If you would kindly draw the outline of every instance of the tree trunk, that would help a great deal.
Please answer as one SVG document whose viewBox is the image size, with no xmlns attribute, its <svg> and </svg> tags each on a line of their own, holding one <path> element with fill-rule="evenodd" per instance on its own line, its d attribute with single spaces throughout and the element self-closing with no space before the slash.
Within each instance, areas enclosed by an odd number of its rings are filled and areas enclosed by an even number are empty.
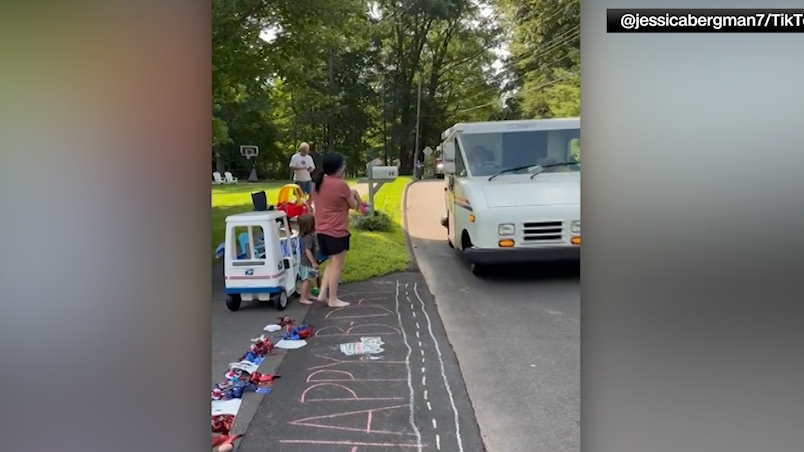
<svg viewBox="0 0 804 452">
<path fill-rule="evenodd" d="M 215 152 L 216 171 L 222 174 L 226 171 L 224 161 L 219 152 Z"/>
<path fill-rule="evenodd" d="M 330 106 L 328 118 L 327 131 L 327 144 L 329 153 L 334 151 L 335 133 L 333 113 L 335 107 Z M 334 78 L 333 55 L 333 51 L 331 47 L 329 49 L 328 71 L 329 79 L 329 85 L 330 95 L 334 97 Z"/>
</svg>

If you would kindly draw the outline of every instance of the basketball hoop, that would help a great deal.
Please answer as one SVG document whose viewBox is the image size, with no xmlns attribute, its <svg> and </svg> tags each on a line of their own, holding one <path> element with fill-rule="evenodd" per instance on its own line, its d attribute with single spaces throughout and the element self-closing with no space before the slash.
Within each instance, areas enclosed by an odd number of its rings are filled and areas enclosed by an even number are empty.
<svg viewBox="0 0 804 452">
<path fill-rule="evenodd" d="M 240 146 L 240 151 L 241 155 L 247 159 L 250 159 L 259 155 L 259 150 L 258 146 Z"/>
</svg>

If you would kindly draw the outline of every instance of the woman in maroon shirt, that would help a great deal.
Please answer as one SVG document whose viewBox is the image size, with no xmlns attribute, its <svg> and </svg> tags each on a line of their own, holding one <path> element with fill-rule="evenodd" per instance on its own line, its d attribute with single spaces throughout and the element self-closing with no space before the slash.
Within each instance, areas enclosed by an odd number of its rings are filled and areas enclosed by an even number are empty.
<svg viewBox="0 0 804 452">
<path fill-rule="evenodd" d="M 312 193 L 315 221 L 315 227 L 321 254 L 328 257 L 330 262 L 326 267 L 321 279 L 321 286 L 318 301 L 327 303 L 329 307 L 344 307 L 350 304 L 337 298 L 337 292 L 338 284 L 350 243 L 348 213 L 349 209 L 357 209 L 360 204 L 360 196 L 355 190 L 351 190 L 348 185 L 343 179 L 345 164 L 343 156 L 337 153 L 328 153 L 323 156 L 322 163 L 322 171 L 313 177 L 314 189 Z"/>
</svg>

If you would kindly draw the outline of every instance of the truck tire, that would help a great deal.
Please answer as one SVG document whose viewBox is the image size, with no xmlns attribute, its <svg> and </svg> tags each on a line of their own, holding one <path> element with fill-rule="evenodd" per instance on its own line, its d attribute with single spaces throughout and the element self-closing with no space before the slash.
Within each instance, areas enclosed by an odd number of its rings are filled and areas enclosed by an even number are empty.
<svg viewBox="0 0 804 452">
<path fill-rule="evenodd" d="M 473 263 L 469 263 L 469 268 L 473 275 L 479 278 L 481 278 L 487 275 L 488 268 L 484 265 Z"/>
<path fill-rule="evenodd" d="M 230 294 L 232 295 L 227 295 L 226 300 L 226 305 L 229 310 L 233 312 L 239 310 L 241 303 L 241 298 L 240 294 Z"/>
<path fill-rule="evenodd" d="M 451 232 L 449 226 L 449 214 L 447 214 L 446 219 L 447 238 L 448 246 L 453 249 L 455 249 L 455 247 L 450 238 L 450 234 Z"/>
</svg>

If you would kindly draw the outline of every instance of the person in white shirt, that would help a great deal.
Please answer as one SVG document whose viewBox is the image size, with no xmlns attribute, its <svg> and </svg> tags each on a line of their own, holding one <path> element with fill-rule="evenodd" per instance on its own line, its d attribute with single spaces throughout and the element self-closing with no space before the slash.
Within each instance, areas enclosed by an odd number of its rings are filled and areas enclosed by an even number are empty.
<svg viewBox="0 0 804 452">
<path fill-rule="evenodd" d="M 294 176 L 293 178 L 296 184 L 300 186 L 301 190 L 307 195 L 311 194 L 312 186 L 312 173 L 315 169 L 315 164 L 311 155 L 309 155 L 309 145 L 304 141 L 299 147 L 299 151 L 291 157 L 289 166 L 294 172 Z"/>
</svg>

